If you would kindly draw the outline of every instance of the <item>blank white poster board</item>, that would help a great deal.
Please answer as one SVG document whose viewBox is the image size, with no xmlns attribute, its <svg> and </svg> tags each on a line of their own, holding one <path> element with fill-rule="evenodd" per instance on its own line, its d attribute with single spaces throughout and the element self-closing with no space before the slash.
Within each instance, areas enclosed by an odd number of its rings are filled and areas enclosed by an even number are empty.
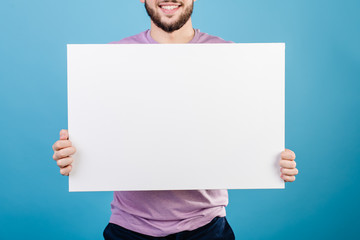
<svg viewBox="0 0 360 240">
<path fill-rule="evenodd" d="M 261 43 L 235 44 L 98 44 L 92 45 L 68 44 L 68 127 L 70 138 L 77 151 L 74 155 L 73 169 L 69 178 L 69 191 L 166 190 L 215 189 L 251 189 L 284 188 L 284 182 L 280 177 L 279 163 L 280 153 L 284 150 L 285 102 L 285 43 Z"/>
</svg>

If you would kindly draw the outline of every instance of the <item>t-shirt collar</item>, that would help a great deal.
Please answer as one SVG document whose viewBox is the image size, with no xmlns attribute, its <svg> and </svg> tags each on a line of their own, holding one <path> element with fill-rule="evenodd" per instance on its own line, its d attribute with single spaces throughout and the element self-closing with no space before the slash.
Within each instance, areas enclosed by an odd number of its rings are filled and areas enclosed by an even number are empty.
<svg viewBox="0 0 360 240">
<path fill-rule="evenodd" d="M 146 37 L 149 43 L 154 44 L 160 44 L 152 38 L 150 33 L 150 29 L 149 29 L 147 30 L 146 31 Z M 187 43 L 196 43 L 198 41 L 200 34 L 199 35 L 200 31 L 199 29 L 193 29 L 195 30 L 195 34 L 192 40 L 189 42 Z"/>
</svg>

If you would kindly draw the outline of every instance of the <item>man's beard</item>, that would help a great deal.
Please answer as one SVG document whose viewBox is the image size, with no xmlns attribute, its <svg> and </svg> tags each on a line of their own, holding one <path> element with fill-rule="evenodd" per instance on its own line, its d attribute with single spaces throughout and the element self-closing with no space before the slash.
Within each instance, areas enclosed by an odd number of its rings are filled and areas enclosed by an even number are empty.
<svg viewBox="0 0 360 240">
<path fill-rule="evenodd" d="M 164 31 L 170 33 L 174 32 L 174 31 L 178 30 L 185 25 L 190 18 L 192 14 L 194 5 L 194 0 L 193 0 L 191 6 L 189 6 L 185 9 L 184 13 L 181 14 L 178 20 L 172 23 L 168 24 L 161 21 L 161 17 L 160 15 L 155 13 L 155 10 L 148 6 L 146 2 L 145 0 L 145 8 L 147 12 L 147 13 L 156 26 L 160 28 Z M 176 4 L 176 1 L 166 1 L 169 2 L 175 2 Z"/>
</svg>

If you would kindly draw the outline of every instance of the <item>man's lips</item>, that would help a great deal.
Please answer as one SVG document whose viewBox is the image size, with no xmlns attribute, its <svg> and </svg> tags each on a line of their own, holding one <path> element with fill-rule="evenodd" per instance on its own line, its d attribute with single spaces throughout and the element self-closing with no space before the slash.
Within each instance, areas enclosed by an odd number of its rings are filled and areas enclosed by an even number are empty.
<svg viewBox="0 0 360 240">
<path fill-rule="evenodd" d="M 166 3 L 161 3 L 159 4 L 159 8 L 166 14 L 174 14 L 181 6 L 181 4 L 180 4 L 165 2 Z"/>
</svg>

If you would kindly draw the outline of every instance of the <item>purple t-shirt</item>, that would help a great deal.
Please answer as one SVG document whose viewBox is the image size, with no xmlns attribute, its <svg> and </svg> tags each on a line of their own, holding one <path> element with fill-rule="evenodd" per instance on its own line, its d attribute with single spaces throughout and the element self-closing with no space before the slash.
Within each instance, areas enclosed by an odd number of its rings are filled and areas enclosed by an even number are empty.
<svg viewBox="0 0 360 240">
<path fill-rule="evenodd" d="M 157 237 L 161 237 L 187 230 L 193 230 L 209 223 L 214 217 L 219 216 L 224 217 L 226 214 L 225 208 L 228 203 L 228 194 L 227 190 L 178 190 L 174 191 L 122 191 L 114 192 L 114 198 L 111 204 L 112 216 L 111 214 L 110 222 L 139 233 Z M 154 44 L 158 43 L 150 36 L 150 29 L 136 35 L 125 38 L 119 41 L 111 42 L 111 44 Z M 203 33 L 195 28 L 195 35 L 189 43 L 231 43 L 230 41 L 226 41 L 218 37 Z"/>
</svg>

